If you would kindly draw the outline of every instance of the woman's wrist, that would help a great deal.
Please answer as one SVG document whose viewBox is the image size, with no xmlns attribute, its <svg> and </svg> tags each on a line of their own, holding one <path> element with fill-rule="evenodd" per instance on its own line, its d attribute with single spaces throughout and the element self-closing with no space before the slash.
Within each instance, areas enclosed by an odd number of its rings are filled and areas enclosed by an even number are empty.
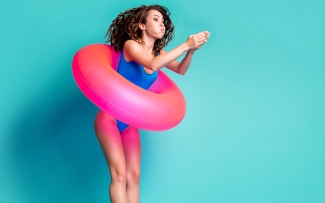
<svg viewBox="0 0 325 203">
<path fill-rule="evenodd" d="M 185 52 L 189 50 L 189 47 L 188 47 L 186 42 L 185 41 L 182 45 L 181 43 L 182 48 L 184 51 Z"/>
<path fill-rule="evenodd" d="M 188 54 L 192 54 L 193 55 L 195 51 L 196 50 L 191 49 L 193 50 L 188 50 L 187 52 Z"/>
</svg>

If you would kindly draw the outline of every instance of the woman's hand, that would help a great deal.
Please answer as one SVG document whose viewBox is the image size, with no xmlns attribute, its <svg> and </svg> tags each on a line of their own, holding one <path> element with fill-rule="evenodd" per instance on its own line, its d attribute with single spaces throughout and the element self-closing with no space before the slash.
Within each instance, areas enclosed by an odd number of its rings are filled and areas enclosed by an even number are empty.
<svg viewBox="0 0 325 203">
<path fill-rule="evenodd" d="M 208 31 L 204 31 L 197 34 L 193 35 L 190 36 L 185 43 L 186 45 L 186 50 L 189 51 L 194 50 L 192 51 L 198 50 L 206 41 L 207 43 L 207 38 L 210 37 L 210 33 Z"/>
</svg>

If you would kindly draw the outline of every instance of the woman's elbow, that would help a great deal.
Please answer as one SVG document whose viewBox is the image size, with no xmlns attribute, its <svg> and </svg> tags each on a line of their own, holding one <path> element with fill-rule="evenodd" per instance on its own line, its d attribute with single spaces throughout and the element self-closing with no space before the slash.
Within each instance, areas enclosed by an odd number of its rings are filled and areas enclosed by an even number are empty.
<svg viewBox="0 0 325 203">
<path fill-rule="evenodd" d="M 177 70 L 178 71 L 174 71 L 180 75 L 185 75 L 186 71 L 182 71 L 179 67 Z"/>
<path fill-rule="evenodd" d="M 186 72 L 178 72 L 178 74 L 183 75 L 185 75 Z"/>
</svg>

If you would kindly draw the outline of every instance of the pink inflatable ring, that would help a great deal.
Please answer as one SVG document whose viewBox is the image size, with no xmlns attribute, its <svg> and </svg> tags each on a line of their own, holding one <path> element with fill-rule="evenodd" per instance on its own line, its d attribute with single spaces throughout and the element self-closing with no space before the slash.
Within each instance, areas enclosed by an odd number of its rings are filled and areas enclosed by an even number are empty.
<svg viewBox="0 0 325 203">
<path fill-rule="evenodd" d="M 77 84 L 86 97 L 101 109 L 117 119 L 128 124 L 142 129 L 159 131 L 169 129 L 177 125 L 185 117 L 186 105 L 184 97 L 180 90 L 168 76 L 160 70 L 158 70 L 158 77 L 148 90 L 143 89 L 130 82 L 116 72 L 121 53 L 117 54 L 109 45 L 103 44 L 93 44 L 82 48 L 74 55 L 72 63 L 72 70 L 74 78 Z"/>
</svg>

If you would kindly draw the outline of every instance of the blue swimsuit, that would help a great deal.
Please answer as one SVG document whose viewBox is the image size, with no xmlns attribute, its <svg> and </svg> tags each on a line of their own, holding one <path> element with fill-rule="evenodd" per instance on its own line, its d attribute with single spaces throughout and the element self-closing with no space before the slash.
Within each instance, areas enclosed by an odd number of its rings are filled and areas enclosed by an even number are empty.
<svg viewBox="0 0 325 203">
<path fill-rule="evenodd" d="M 147 90 L 153 83 L 156 79 L 158 75 L 158 71 L 155 71 L 151 74 L 146 73 L 143 66 L 134 61 L 133 60 L 129 62 L 125 61 L 124 55 L 124 51 L 122 51 L 117 71 L 118 73 L 131 82 L 140 87 Z M 118 129 L 121 133 L 125 128 L 127 128 L 129 125 L 120 121 L 116 119 Z"/>
</svg>

